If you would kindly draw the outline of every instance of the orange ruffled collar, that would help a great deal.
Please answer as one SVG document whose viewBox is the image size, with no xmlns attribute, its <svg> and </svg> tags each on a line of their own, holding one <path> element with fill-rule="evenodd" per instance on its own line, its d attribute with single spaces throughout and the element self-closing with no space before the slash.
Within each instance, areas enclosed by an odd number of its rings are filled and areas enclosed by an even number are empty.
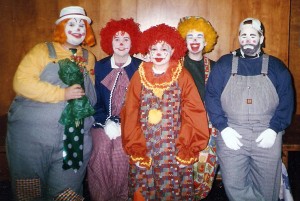
<svg viewBox="0 0 300 201">
<path fill-rule="evenodd" d="M 142 84 L 148 89 L 152 90 L 156 97 L 162 98 L 163 92 L 169 88 L 178 78 L 182 70 L 182 65 L 180 61 L 170 61 L 170 64 L 166 72 L 160 75 L 155 75 L 152 69 L 153 64 L 149 62 L 147 63 L 143 62 L 139 68 L 139 72 L 141 79 Z"/>
</svg>

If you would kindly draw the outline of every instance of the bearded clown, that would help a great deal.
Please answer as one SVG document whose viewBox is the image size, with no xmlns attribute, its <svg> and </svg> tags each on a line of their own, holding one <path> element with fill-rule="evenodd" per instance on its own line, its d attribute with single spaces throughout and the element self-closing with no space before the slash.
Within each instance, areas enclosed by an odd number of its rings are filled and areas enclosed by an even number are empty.
<svg viewBox="0 0 300 201">
<path fill-rule="evenodd" d="M 253 18 L 246 18 L 240 23 L 238 39 L 241 47 L 230 54 L 223 55 L 216 63 L 207 82 L 205 99 L 206 107 L 211 121 L 213 125 L 218 131 L 216 140 L 218 160 L 226 193 L 229 200 L 267 200 L 274 201 L 279 199 L 280 183 L 282 172 L 281 150 L 282 148 L 282 137 L 284 130 L 290 125 L 294 108 L 294 93 L 291 75 L 282 61 L 275 57 L 267 54 L 262 51 L 262 45 L 264 41 L 264 30 L 260 20 Z"/>
<path fill-rule="evenodd" d="M 94 116 L 96 122 L 92 130 L 93 148 L 91 159 L 88 166 L 88 172 L 89 190 L 91 199 L 95 201 L 108 200 L 128 200 L 128 157 L 123 150 L 121 140 L 120 113 L 123 105 L 130 79 L 141 63 L 139 59 L 132 57 L 133 53 L 137 53 L 137 44 L 141 33 L 139 28 L 139 24 L 135 22 L 131 17 L 130 19 L 110 20 L 105 27 L 101 29 L 100 36 L 101 40 L 100 44 L 103 51 L 109 55 L 109 56 L 96 62 L 95 69 L 95 86 L 97 97 L 97 102 L 95 108 L 96 112 Z"/>
<path fill-rule="evenodd" d="M 211 60 L 207 57 L 204 54 L 212 51 L 217 41 L 218 36 L 214 28 L 209 21 L 201 17 L 193 16 L 181 18 L 177 28 L 182 37 L 186 40 L 187 47 L 188 51 L 184 59 L 184 67 L 190 72 L 197 87 L 200 96 L 202 100 L 204 100 L 205 90 L 205 85 L 209 76 L 211 69 L 214 66 L 215 62 Z M 203 199 L 207 196 L 211 189 L 216 171 L 217 167 L 216 156 L 216 150 L 215 139 L 216 131 L 209 121 L 209 130 L 211 136 L 208 145 L 205 150 L 201 151 L 199 155 L 199 161 L 194 164 L 194 177 L 195 191 L 196 199 Z"/>
<path fill-rule="evenodd" d="M 150 28 L 143 32 L 139 45 L 139 52 L 145 55 L 149 54 L 150 62 L 142 62 L 138 71 L 134 74 L 129 86 L 124 108 L 122 111 L 122 141 L 125 152 L 130 156 L 130 173 L 129 200 L 193 200 L 194 194 L 193 177 L 191 173 L 193 168 L 193 164 L 198 160 L 199 151 L 205 148 L 209 137 L 206 113 L 198 92 L 191 76 L 182 65 L 180 58 L 186 53 L 186 46 L 184 41 L 175 28 L 169 26 L 164 24 L 161 24 Z"/>
<path fill-rule="evenodd" d="M 91 26 L 91 19 L 87 17 L 83 8 L 76 6 L 70 6 L 62 9 L 54 31 L 54 42 L 39 43 L 27 53 L 19 65 L 13 80 L 13 86 L 17 95 L 10 108 L 8 116 L 8 125 L 7 142 L 8 156 L 13 192 L 15 200 L 31 200 L 36 199 L 49 200 L 74 197 L 81 198 L 82 192 L 82 184 L 86 171 L 86 167 L 91 153 L 92 143 L 89 131 L 94 121 L 92 105 L 96 103 L 96 95 L 94 90 L 92 73 L 95 61 L 93 54 L 85 49 L 81 45 L 91 46 L 95 44 L 95 40 Z M 75 105 L 79 103 L 85 103 L 79 107 Z"/>
</svg>

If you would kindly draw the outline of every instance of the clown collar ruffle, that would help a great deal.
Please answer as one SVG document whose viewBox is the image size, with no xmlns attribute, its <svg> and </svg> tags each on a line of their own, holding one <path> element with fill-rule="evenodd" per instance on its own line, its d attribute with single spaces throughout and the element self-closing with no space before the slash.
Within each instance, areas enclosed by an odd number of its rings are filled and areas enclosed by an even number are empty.
<svg viewBox="0 0 300 201">
<path fill-rule="evenodd" d="M 175 81 L 177 81 L 180 74 L 182 70 L 182 65 L 180 61 L 170 61 L 169 67 L 168 68 L 166 72 L 160 75 L 155 74 L 152 69 L 153 64 L 151 63 L 147 63 L 143 62 L 139 68 L 139 72 L 141 79 L 142 84 L 148 89 L 152 90 L 156 97 L 162 98 L 163 92 L 169 88 Z"/>
</svg>

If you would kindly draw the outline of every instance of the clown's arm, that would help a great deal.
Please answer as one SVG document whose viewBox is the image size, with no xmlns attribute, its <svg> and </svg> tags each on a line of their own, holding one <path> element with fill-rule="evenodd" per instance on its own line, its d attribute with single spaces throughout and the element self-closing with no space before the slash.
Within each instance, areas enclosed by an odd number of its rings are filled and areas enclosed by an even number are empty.
<svg viewBox="0 0 300 201">
<path fill-rule="evenodd" d="M 191 75 L 184 69 L 179 80 L 179 85 L 182 90 L 182 94 L 181 109 L 182 107 L 181 116 L 181 127 L 180 131 L 179 136 L 176 140 L 176 145 L 178 152 L 176 158 L 179 163 L 183 165 L 188 165 L 192 164 L 198 160 L 198 156 L 200 151 L 206 148 L 208 142 L 209 136 L 208 124 L 207 115 L 205 109 Z"/>
<path fill-rule="evenodd" d="M 139 162 L 139 165 L 145 167 L 151 167 L 151 159 L 147 155 L 146 140 L 144 135 L 142 131 L 140 120 L 140 103 L 141 83 L 138 71 L 136 72 L 131 79 L 126 98 L 125 105 L 122 110 L 121 115 L 121 127 L 122 139 L 123 147 L 125 151 L 130 157 L 130 162 L 135 163 Z"/>
</svg>

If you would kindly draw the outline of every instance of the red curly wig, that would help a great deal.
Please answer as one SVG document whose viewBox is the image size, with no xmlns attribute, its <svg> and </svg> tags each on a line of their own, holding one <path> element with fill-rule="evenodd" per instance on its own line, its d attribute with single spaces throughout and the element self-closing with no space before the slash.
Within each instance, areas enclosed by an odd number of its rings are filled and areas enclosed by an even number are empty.
<svg viewBox="0 0 300 201">
<path fill-rule="evenodd" d="M 125 19 L 121 18 L 120 20 L 115 20 L 111 19 L 106 25 L 105 27 L 101 29 L 100 34 L 101 41 L 100 44 L 101 47 L 104 52 L 109 55 L 112 55 L 114 51 L 113 50 L 112 43 L 113 37 L 116 33 L 120 31 L 128 33 L 130 37 L 131 41 L 131 47 L 129 53 L 131 55 L 137 53 L 137 46 L 139 38 L 141 34 L 140 27 L 139 29 L 139 24 L 134 22 L 135 21 L 131 18 Z"/>
<path fill-rule="evenodd" d="M 176 28 L 169 26 L 165 24 L 159 24 L 159 25 L 151 27 L 143 32 L 140 40 L 138 49 L 140 53 L 144 54 L 144 55 L 148 53 L 151 46 L 159 42 L 163 41 L 169 44 L 174 50 L 174 52 L 171 58 L 172 59 L 177 60 L 184 56 L 186 51 L 187 51 L 186 44 L 185 40 L 184 40 L 176 29 Z"/>
<path fill-rule="evenodd" d="M 54 34 L 53 39 L 55 42 L 58 42 L 62 44 L 66 42 L 67 38 L 66 34 L 65 33 L 65 27 L 66 23 L 71 19 L 66 19 L 57 24 L 54 30 Z M 90 47 L 94 45 L 95 45 L 96 42 L 94 34 L 92 28 L 89 23 L 85 20 L 84 21 L 86 28 L 86 36 L 83 42 L 83 45 L 86 45 Z"/>
</svg>

